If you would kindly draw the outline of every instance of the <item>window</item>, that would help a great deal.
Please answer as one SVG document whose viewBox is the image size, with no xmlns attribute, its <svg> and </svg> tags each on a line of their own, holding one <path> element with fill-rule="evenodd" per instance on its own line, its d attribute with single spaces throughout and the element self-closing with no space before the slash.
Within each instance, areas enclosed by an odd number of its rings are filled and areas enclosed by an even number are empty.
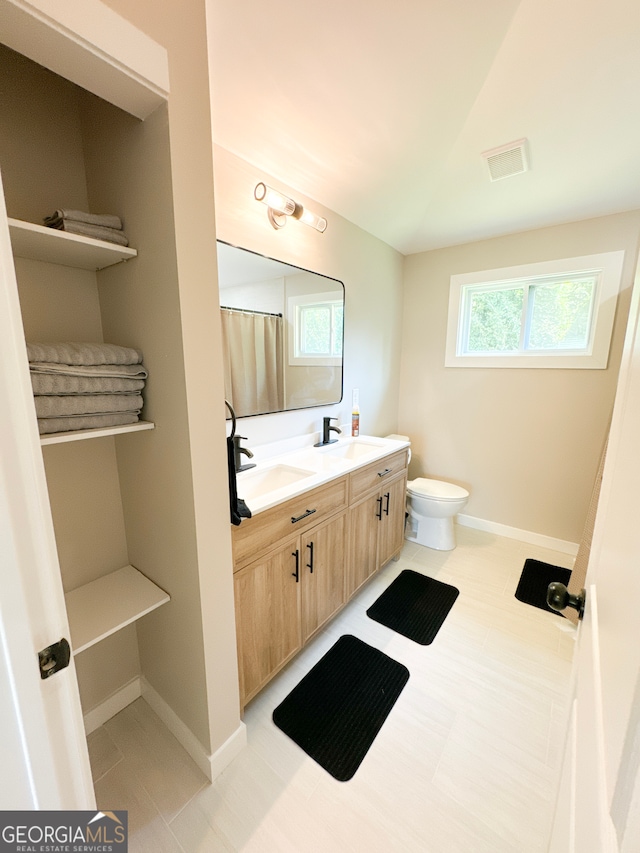
<svg viewBox="0 0 640 853">
<path fill-rule="evenodd" d="M 333 301 L 297 306 L 297 313 L 296 356 L 321 357 L 342 356 L 342 332 L 343 310 L 342 302 Z"/>
<path fill-rule="evenodd" d="M 288 303 L 289 324 L 292 332 L 292 345 L 290 349 L 290 363 L 299 365 L 328 364 L 341 364 L 343 341 L 343 299 L 335 299 L 333 294 L 312 294 L 289 298 Z"/>
<path fill-rule="evenodd" d="M 451 276 L 445 366 L 487 367 L 606 368 L 611 334 L 624 257 L 621 251 L 512 268 Z"/>
</svg>

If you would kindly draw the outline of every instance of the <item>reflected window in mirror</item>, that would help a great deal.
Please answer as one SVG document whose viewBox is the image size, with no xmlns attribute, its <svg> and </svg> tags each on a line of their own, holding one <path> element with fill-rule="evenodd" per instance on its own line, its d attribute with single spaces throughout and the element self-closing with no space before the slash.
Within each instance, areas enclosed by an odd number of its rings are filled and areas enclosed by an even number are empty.
<svg viewBox="0 0 640 853">
<path fill-rule="evenodd" d="M 234 408 L 238 418 L 336 403 L 342 400 L 343 378 L 344 287 L 340 281 L 218 241 L 218 264 L 226 397 Z"/>
<path fill-rule="evenodd" d="M 342 356 L 343 324 L 343 300 L 331 292 L 292 297 L 287 301 L 289 327 L 292 338 L 289 350 L 290 363 L 301 364 L 306 359 L 309 364 L 317 364 L 321 360 L 325 363 L 341 364 Z"/>
</svg>

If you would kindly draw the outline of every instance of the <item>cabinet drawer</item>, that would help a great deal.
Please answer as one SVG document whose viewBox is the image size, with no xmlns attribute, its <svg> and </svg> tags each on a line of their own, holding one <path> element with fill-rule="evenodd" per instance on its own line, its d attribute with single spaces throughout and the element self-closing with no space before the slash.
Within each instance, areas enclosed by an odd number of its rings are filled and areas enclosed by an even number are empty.
<svg viewBox="0 0 640 853">
<path fill-rule="evenodd" d="M 350 474 L 350 503 L 353 503 L 370 491 L 381 487 L 385 481 L 392 478 L 407 467 L 407 450 L 402 450 L 378 460 Z"/>
<path fill-rule="evenodd" d="M 243 520 L 240 526 L 232 527 L 232 537 L 234 564 L 235 571 L 276 546 L 284 537 L 296 535 L 307 530 L 347 506 L 348 479 L 344 477 L 291 499 L 251 518 Z"/>
</svg>

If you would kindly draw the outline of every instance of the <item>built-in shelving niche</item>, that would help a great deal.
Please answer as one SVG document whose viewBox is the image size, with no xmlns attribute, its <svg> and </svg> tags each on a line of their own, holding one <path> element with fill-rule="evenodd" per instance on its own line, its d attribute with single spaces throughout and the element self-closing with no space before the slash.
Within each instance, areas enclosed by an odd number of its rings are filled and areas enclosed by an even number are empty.
<svg viewBox="0 0 640 853">
<path fill-rule="evenodd" d="M 9 228 L 13 254 L 18 257 L 93 271 L 97 271 L 137 257 L 137 250 L 83 236 L 77 235 L 31 223 L 9 218 Z M 133 424 L 113 427 L 55 433 L 43 435 L 40 439 L 41 445 L 47 445 L 152 429 L 155 425 L 151 422 L 139 421 Z"/>
<path fill-rule="evenodd" d="M 76 655 L 106 638 L 170 600 L 170 596 L 130 564 L 81 586 L 66 594 L 65 599 L 70 628 L 72 652 Z M 135 249 L 10 218 L 9 228 L 13 254 L 17 257 L 92 271 L 96 271 L 138 257 Z M 138 422 L 130 425 L 47 434 L 40 436 L 42 446 L 153 429 L 155 424 L 149 422 Z"/>
</svg>

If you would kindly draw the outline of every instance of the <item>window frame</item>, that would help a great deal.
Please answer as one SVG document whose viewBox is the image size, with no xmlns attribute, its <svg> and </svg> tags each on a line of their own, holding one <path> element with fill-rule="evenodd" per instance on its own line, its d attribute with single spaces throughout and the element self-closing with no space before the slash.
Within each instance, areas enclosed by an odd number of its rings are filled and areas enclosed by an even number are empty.
<svg viewBox="0 0 640 853">
<path fill-rule="evenodd" d="M 512 368 L 543 368 L 606 369 L 607 365 L 618 294 L 620 290 L 625 251 L 616 251 L 490 270 L 452 275 L 450 281 L 445 362 L 445 367 Z M 482 353 L 464 352 L 463 337 L 469 326 L 469 318 L 465 310 L 466 295 L 473 288 L 489 290 L 535 284 L 553 277 L 578 277 L 598 273 L 592 310 L 592 321 L 589 345 L 585 350 L 521 350 L 504 353 Z M 530 317 L 525 316 L 525 324 L 530 323 Z M 523 310 L 527 310 L 526 299 Z"/>
</svg>

